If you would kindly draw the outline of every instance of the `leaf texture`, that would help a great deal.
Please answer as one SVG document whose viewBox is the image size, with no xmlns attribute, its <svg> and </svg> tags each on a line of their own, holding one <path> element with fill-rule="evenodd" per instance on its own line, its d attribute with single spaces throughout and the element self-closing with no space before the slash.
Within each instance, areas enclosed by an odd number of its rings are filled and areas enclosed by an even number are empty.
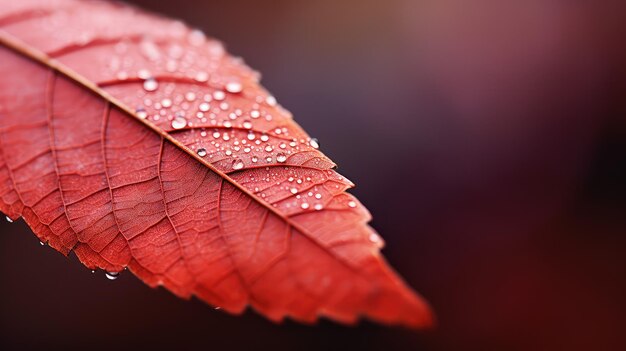
<svg viewBox="0 0 626 351">
<path fill-rule="evenodd" d="M 41 240 L 66 255 L 73 251 L 86 267 L 114 272 L 127 268 L 151 287 L 163 286 L 184 299 L 194 296 L 232 313 L 240 313 L 249 305 L 274 322 L 289 317 L 302 322 L 314 322 L 320 315 L 349 324 L 364 316 L 383 323 L 427 327 L 433 320 L 427 304 L 398 277 L 379 254 L 384 242 L 367 224 L 371 215 L 347 190 L 354 184 L 334 171 L 334 163 L 319 151 L 316 140 L 310 138 L 259 84 L 259 74 L 225 52 L 222 44 L 179 22 L 145 13 L 123 4 L 66 0 L 44 1 L 0 1 L 0 209 L 14 219 L 22 216 Z"/>
</svg>

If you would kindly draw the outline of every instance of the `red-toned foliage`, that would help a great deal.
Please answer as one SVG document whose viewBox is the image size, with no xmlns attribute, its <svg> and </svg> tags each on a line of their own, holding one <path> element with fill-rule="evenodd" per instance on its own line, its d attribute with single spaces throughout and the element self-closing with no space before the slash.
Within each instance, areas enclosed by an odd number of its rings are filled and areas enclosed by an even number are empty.
<svg viewBox="0 0 626 351">
<path fill-rule="evenodd" d="M 196 297 L 232 313 L 240 313 L 248 305 L 276 322 L 287 316 L 302 322 L 312 322 L 322 315 L 348 324 L 363 316 L 385 323 L 422 327 L 432 324 L 428 306 L 390 269 L 379 252 L 383 244 L 379 236 L 367 225 L 371 215 L 347 190 L 353 184 L 333 170 L 334 163 L 318 150 L 317 142 L 309 137 L 258 83 L 258 74 L 225 52 L 220 43 L 175 21 L 146 14 L 124 5 L 94 2 L 30 1 L 2 1 L 0 12 L 0 209 L 14 219 L 22 217 L 42 241 L 66 255 L 72 250 L 86 267 L 114 272 L 127 268 L 152 287 L 161 285 L 182 298 Z"/>
</svg>

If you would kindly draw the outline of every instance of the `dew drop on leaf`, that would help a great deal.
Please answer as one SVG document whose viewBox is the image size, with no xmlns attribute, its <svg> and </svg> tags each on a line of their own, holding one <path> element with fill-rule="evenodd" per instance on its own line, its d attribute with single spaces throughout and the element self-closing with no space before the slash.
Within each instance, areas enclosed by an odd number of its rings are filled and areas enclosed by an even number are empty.
<svg viewBox="0 0 626 351">
<path fill-rule="evenodd" d="M 283 153 L 278 153 L 276 156 L 276 161 L 280 163 L 284 163 L 287 159 L 286 155 Z"/>
<path fill-rule="evenodd" d="M 207 150 L 205 148 L 201 148 L 197 150 L 197 152 L 198 156 L 203 157 L 205 157 L 207 154 Z"/>
<path fill-rule="evenodd" d="M 116 280 L 118 278 L 119 274 L 119 272 L 105 272 L 105 276 L 110 280 Z"/>
<path fill-rule="evenodd" d="M 150 71 L 149 71 L 145 69 L 142 69 L 137 72 L 137 76 L 142 79 L 146 79 L 150 78 L 151 74 Z"/>
<path fill-rule="evenodd" d="M 271 106 L 275 106 L 277 103 L 277 101 L 275 97 L 270 95 L 270 96 L 267 97 L 265 101 L 266 101 L 267 104 Z"/>
<path fill-rule="evenodd" d="M 204 102 L 200 104 L 198 108 L 199 108 L 200 111 L 205 112 L 209 111 L 210 107 L 210 105 L 208 103 Z"/>
<path fill-rule="evenodd" d="M 356 202 L 354 201 L 349 201 L 348 204 L 349 207 L 354 208 L 356 207 Z"/>
<path fill-rule="evenodd" d="M 147 118 L 148 114 L 146 110 L 144 108 L 140 107 L 139 107 L 135 110 L 137 117 L 143 119 Z"/>
<path fill-rule="evenodd" d="M 204 82 L 208 81 L 209 76 L 207 72 L 201 71 L 202 72 L 198 72 L 195 76 L 194 79 L 199 82 Z"/>
<path fill-rule="evenodd" d="M 181 117 L 176 117 L 172 120 L 171 126 L 175 129 L 181 129 L 186 127 L 187 125 L 187 121 L 185 118 Z"/>
<path fill-rule="evenodd" d="M 309 145 L 315 149 L 319 149 L 319 143 L 318 139 L 314 138 L 311 138 L 309 142 Z"/>
<path fill-rule="evenodd" d="M 243 168 L 244 166 L 244 164 L 242 160 L 240 159 L 235 159 L 232 164 L 232 168 L 235 170 L 239 170 Z"/>
<path fill-rule="evenodd" d="M 381 241 L 379 235 L 375 233 L 371 233 L 369 237 L 369 240 L 373 243 L 379 244 Z"/>
<path fill-rule="evenodd" d="M 219 101 L 224 100 L 225 96 L 225 93 L 222 91 L 216 91 L 213 93 L 213 97 L 214 99 Z"/>
<path fill-rule="evenodd" d="M 13 221 L 9 216 L 5 216 L 6 221 L 10 223 L 13 223 Z"/>
<path fill-rule="evenodd" d="M 153 78 L 147 78 L 143 83 L 143 88 L 147 91 L 151 92 L 157 90 L 158 88 L 158 82 Z"/>
<path fill-rule="evenodd" d="M 226 84 L 225 88 L 227 92 L 232 93 L 239 93 L 242 91 L 243 87 L 241 83 L 237 82 L 230 82 Z"/>
</svg>

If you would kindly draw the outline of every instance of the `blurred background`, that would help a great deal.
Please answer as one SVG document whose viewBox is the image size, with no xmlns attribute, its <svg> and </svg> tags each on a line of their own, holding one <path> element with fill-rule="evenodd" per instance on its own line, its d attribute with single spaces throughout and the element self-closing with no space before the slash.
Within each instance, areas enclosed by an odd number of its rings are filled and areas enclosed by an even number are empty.
<svg viewBox="0 0 626 351">
<path fill-rule="evenodd" d="M 447 0 L 194 1 L 190 0 L 162 1 L 138 0 L 134 4 L 183 20 L 226 42 L 228 50 L 262 72 L 264 84 L 312 136 L 319 138 L 322 150 L 339 164 L 339 171 L 358 185 L 354 192 L 375 216 L 372 224 L 388 242 L 383 254 L 410 284 L 431 302 L 440 322 L 437 330 L 416 332 L 364 322 L 353 328 L 324 321 L 312 327 L 289 322 L 275 326 L 251 311 L 238 318 L 214 310 L 198 301 L 181 301 L 164 290 L 150 290 L 127 272 L 114 282 L 43 246 L 22 222 L 0 224 L 0 348 L 22 349 L 43 348 L 218 350 L 274 349 L 279 350 L 375 349 L 388 350 L 626 350 L 626 93 L 626 2 L 618 1 L 527 0 L 523 1 Z"/>
</svg>

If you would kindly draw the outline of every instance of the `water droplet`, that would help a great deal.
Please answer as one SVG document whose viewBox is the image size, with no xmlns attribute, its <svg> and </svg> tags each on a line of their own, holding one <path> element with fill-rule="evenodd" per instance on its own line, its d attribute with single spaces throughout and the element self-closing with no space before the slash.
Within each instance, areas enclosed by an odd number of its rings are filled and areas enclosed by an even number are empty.
<svg viewBox="0 0 626 351">
<path fill-rule="evenodd" d="M 290 191 L 292 194 L 297 194 L 298 192 L 299 191 L 295 188 L 291 188 Z"/>
<path fill-rule="evenodd" d="M 258 157 L 256 156 L 252 156 L 251 161 L 254 163 L 258 162 Z"/>
<path fill-rule="evenodd" d="M 348 204 L 349 207 L 354 208 L 356 207 L 356 202 L 354 201 L 349 201 Z"/>
<path fill-rule="evenodd" d="M 242 160 L 240 159 L 235 159 L 232 164 L 232 168 L 235 170 L 239 170 L 243 168 L 244 166 L 244 164 Z"/>
<path fill-rule="evenodd" d="M 198 46 L 202 44 L 206 41 L 206 36 L 201 30 L 195 29 L 191 31 L 190 30 L 188 37 L 188 39 L 189 43 L 195 46 Z"/>
<path fill-rule="evenodd" d="M 172 106 L 172 101 L 170 100 L 172 99 L 166 98 L 161 101 L 161 105 L 166 108 L 168 108 Z"/>
<path fill-rule="evenodd" d="M 185 118 L 181 117 L 176 117 L 172 120 L 171 124 L 172 128 L 177 129 L 181 129 L 186 127 L 187 125 L 187 121 Z"/>
<path fill-rule="evenodd" d="M 143 88 L 147 91 L 151 92 L 157 90 L 158 88 L 158 82 L 153 78 L 147 78 L 143 83 Z"/>
<path fill-rule="evenodd" d="M 270 96 L 267 97 L 265 101 L 266 101 L 267 104 L 271 106 L 275 106 L 277 103 L 277 99 L 276 101 L 275 97 L 270 95 Z"/>
<path fill-rule="evenodd" d="M 315 194 L 315 196 L 316 199 L 321 199 L 322 197 L 323 196 L 319 193 Z"/>
<path fill-rule="evenodd" d="M 264 134 L 259 138 L 263 141 L 264 141 L 264 142 L 269 140 L 269 136 Z"/>
<path fill-rule="evenodd" d="M 198 71 L 194 78 L 196 81 L 200 82 L 204 82 L 208 81 L 209 76 L 207 72 L 201 71 L 199 73 Z"/>
<path fill-rule="evenodd" d="M 227 92 L 232 93 L 239 93 L 242 91 L 243 87 L 241 83 L 237 82 L 230 82 L 226 84 L 225 88 Z"/>
<path fill-rule="evenodd" d="M 283 153 L 278 153 L 276 156 L 276 161 L 280 163 L 283 163 L 287 160 L 287 156 Z"/>
<path fill-rule="evenodd" d="M 316 204 L 314 207 L 314 209 L 318 211 L 321 210 L 322 210 L 323 206 L 322 204 Z"/>
<path fill-rule="evenodd" d="M 185 99 L 190 102 L 194 101 L 196 98 L 196 94 L 193 92 L 189 92 L 185 94 Z"/>
<path fill-rule="evenodd" d="M 372 243 L 378 244 L 380 246 L 381 243 L 382 245 L 382 241 L 379 235 L 375 233 L 371 233 L 373 234 L 370 234 L 369 239 Z"/>
<path fill-rule="evenodd" d="M 203 157 L 205 157 L 207 154 L 207 150 L 204 148 L 199 148 L 197 151 L 198 156 Z"/>
<path fill-rule="evenodd" d="M 271 145 L 267 145 L 265 148 L 266 153 L 267 152 L 269 152 L 273 151 L 273 147 Z"/>
<path fill-rule="evenodd" d="M 251 129 L 252 127 L 252 123 L 249 121 L 244 121 L 242 124 L 242 126 L 246 129 Z"/>
<path fill-rule="evenodd" d="M 260 112 L 257 110 L 252 110 L 250 113 L 250 117 L 255 119 L 260 117 Z"/>
<path fill-rule="evenodd" d="M 116 280 L 118 278 L 119 274 L 119 272 L 105 272 L 105 276 L 110 280 Z"/>
<path fill-rule="evenodd" d="M 151 77 L 151 72 L 146 69 L 142 69 L 138 71 L 137 76 L 142 79 L 147 79 Z"/>
<path fill-rule="evenodd" d="M 319 144 L 318 140 L 315 138 L 311 138 L 309 142 L 309 145 L 315 149 L 318 149 L 320 147 Z"/>
<path fill-rule="evenodd" d="M 198 108 L 199 108 L 200 111 L 205 112 L 209 111 L 210 107 L 210 105 L 208 103 L 204 102 L 200 104 Z"/>
<path fill-rule="evenodd" d="M 147 118 L 148 114 L 146 110 L 144 108 L 140 107 L 139 107 L 135 110 L 137 117 L 143 119 Z"/>
<path fill-rule="evenodd" d="M 124 71 L 121 71 L 116 74 L 117 79 L 122 80 L 126 80 L 128 77 L 128 73 Z"/>
<path fill-rule="evenodd" d="M 250 140 L 254 140 L 255 138 L 255 134 L 253 132 L 249 132 L 247 136 L 247 139 Z"/>
<path fill-rule="evenodd" d="M 190 32 L 189 31 L 189 36 L 186 38 L 189 40 L 189 44 L 196 46 L 202 45 L 206 41 L 206 37 L 202 31 L 198 29 L 195 29 Z"/>
<path fill-rule="evenodd" d="M 9 216 L 5 216 L 6 221 L 10 223 L 13 223 L 13 221 Z"/>
<path fill-rule="evenodd" d="M 301 206 L 302 209 L 307 209 L 309 208 L 309 204 L 307 203 L 302 203 Z"/>
<path fill-rule="evenodd" d="M 214 99 L 219 101 L 224 99 L 225 97 L 225 93 L 222 91 L 218 91 L 220 90 L 213 92 L 213 97 Z"/>
</svg>

